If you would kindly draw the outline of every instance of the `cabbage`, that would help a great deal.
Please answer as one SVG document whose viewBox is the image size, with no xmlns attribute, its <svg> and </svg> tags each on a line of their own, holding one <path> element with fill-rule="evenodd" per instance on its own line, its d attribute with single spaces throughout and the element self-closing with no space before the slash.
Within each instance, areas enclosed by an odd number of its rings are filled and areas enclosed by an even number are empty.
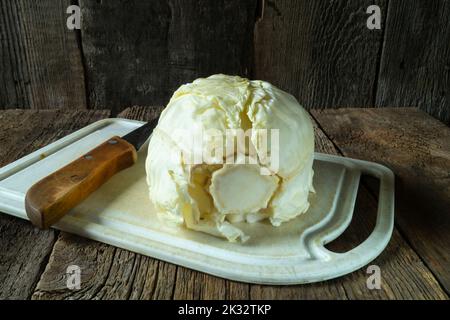
<svg viewBox="0 0 450 320">
<path fill-rule="evenodd" d="M 275 227 L 306 212 L 309 206 L 308 195 L 312 192 L 314 140 L 313 126 L 310 117 L 293 96 L 264 81 L 252 81 L 239 77 L 219 74 L 196 80 L 179 88 L 173 95 L 169 103 L 162 113 L 157 126 L 150 139 L 146 164 L 147 179 L 150 197 L 162 219 L 198 231 L 225 238 L 231 241 L 244 241 L 249 238 L 233 223 L 244 221 L 251 223 L 267 218 Z M 239 135 L 245 130 L 248 134 L 248 142 Z"/>
</svg>

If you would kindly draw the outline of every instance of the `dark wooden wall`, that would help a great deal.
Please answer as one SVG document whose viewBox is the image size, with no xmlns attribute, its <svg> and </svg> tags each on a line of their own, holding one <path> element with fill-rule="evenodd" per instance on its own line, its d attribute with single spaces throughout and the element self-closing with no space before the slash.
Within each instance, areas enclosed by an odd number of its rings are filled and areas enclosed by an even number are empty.
<svg viewBox="0 0 450 320">
<path fill-rule="evenodd" d="M 0 108 L 78 108 L 111 109 L 116 113 L 131 105 L 164 105 L 178 86 L 199 77 L 219 72 L 266 80 L 292 93 L 308 108 L 373 107 L 417 106 L 450 125 L 450 0 L 173 0 L 104 0 L 39 0 L 0 0 Z M 71 31 L 66 28 L 66 7 L 71 4 L 79 4 L 82 10 L 82 26 L 80 31 Z M 368 30 L 366 8 L 373 4 L 380 6 L 382 13 L 382 30 Z"/>
</svg>

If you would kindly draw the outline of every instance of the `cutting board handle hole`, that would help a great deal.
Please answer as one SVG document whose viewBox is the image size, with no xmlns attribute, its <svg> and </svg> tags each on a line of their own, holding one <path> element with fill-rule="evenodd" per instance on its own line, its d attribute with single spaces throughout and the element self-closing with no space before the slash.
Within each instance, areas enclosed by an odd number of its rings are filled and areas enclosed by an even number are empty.
<svg viewBox="0 0 450 320">
<path fill-rule="evenodd" d="M 354 211 L 351 222 L 344 232 L 336 239 L 325 245 L 328 250 L 338 253 L 345 253 L 356 247 L 369 237 L 369 236 L 375 227 L 377 215 L 378 198 L 380 182 L 379 179 L 369 175 L 362 174 L 358 190 Z"/>
</svg>

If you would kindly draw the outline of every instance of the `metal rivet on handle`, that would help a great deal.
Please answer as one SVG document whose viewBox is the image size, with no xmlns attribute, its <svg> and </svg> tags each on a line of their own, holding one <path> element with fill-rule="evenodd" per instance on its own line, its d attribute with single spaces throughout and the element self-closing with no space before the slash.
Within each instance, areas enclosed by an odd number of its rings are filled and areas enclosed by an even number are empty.
<svg viewBox="0 0 450 320">
<path fill-rule="evenodd" d="M 84 158 L 87 160 L 92 160 L 93 158 L 93 156 L 92 156 L 88 154 L 89 155 L 85 155 Z"/>
<path fill-rule="evenodd" d="M 108 140 L 108 143 L 113 145 L 118 143 L 118 141 L 114 139 L 110 139 L 112 140 Z"/>
<path fill-rule="evenodd" d="M 82 180 L 80 176 L 78 175 L 72 175 L 70 178 L 72 182 L 78 182 Z"/>
</svg>

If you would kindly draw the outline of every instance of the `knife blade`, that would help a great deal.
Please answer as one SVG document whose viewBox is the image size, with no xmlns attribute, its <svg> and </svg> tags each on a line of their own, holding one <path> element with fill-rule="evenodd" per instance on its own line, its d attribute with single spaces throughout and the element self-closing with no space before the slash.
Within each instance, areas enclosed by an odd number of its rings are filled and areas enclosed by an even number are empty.
<svg viewBox="0 0 450 320">
<path fill-rule="evenodd" d="M 151 133 L 152 133 L 158 122 L 159 118 L 156 118 L 151 121 L 123 136 L 122 138 L 134 146 L 138 152 L 141 147 L 147 140 Z"/>
<path fill-rule="evenodd" d="M 40 180 L 30 187 L 25 196 L 25 210 L 30 221 L 39 228 L 46 229 L 50 227 L 58 221 L 69 211 L 98 189 L 114 175 L 119 172 L 135 164 L 137 160 L 137 153 L 156 127 L 159 119 L 155 119 L 141 126 L 122 137 L 114 136 L 65 166 Z"/>
</svg>

